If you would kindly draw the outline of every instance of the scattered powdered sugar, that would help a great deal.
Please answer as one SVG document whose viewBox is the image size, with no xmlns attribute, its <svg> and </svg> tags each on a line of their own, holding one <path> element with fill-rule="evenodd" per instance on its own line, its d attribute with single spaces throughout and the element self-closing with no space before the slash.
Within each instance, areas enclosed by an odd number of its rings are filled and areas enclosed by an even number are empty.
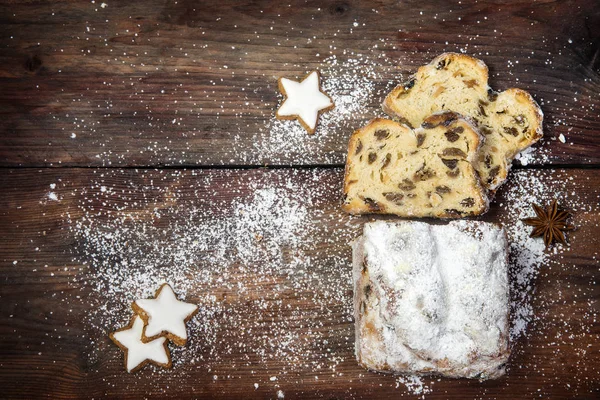
<svg viewBox="0 0 600 400">
<path fill-rule="evenodd" d="M 333 99 L 335 107 L 331 110 L 325 112 L 320 115 L 315 135 L 309 135 L 297 120 L 279 120 L 274 118 L 275 109 L 265 128 L 261 128 L 253 137 L 254 148 L 248 159 L 275 164 L 291 159 L 298 164 L 306 164 L 314 160 L 317 154 L 323 156 L 331 164 L 340 164 L 344 162 L 344 153 L 337 150 L 340 134 L 349 137 L 353 130 L 364 124 L 368 120 L 381 115 L 378 104 L 395 82 L 401 81 L 401 76 L 396 76 L 397 80 L 391 81 L 383 81 L 383 76 L 388 76 L 395 68 L 391 61 L 383 55 L 366 54 L 366 55 L 347 52 L 343 57 L 331 56 L 325 59 L 318 69 L 321 75 L 321 90 Z M 330 154 L 322 154 L 327 147 L 331 149 Z M 239 148 L 240 152 L 247 152 L 247 148 Z M 303 77 L 289 77 L 295 79 L 300 79 Z M 283 96 L 279 96 L 281 104 Z M 257 155 L 262 158 L 256 160 Z"/>
<path fill-rule="evenodd" d="M 67 218 L 75 243 L 75 260 L 86 265 L 72 284 L 92 291 L 85 303 L 89 340 L 98 347 L 90 350 L 90 360 L 97 360 L 105 349 L 101 337 L 127 323 L 131 314 L 130 303 L 138 298 L 150 297 L 162 282 L 169 282 L 181 298 L 201 305 L 199 314 L 190 321 L 190 339 L 187 347 L 171 347 L 175 367 L 172 371 L 155 370 L 183 380 L 191 368 L 205 368 L 215 380 L 234 374 L 239 367 L 263 368 L 273 362 L 281 366 L 268 382 L 255 382 L 253 388 L 282 381 L 290 371 L 330 372 L 336 374 L 336 367 L 349 359 L 340 349 L 351 347 L 351 283 L 347 243 L 356 236 L 361 224 L 337 210 L 326 209 L 341 187 L 341 175 L 318 170 L 308 171 L 217 172 L 136 171 L 135 175 L 116 170 L 103 173 L 78 195 L 78 210 L 70 210 Z M 413 59 L 397 60 L 399 52 L 393 47 L 394 60 L 386 56 L 386 39 L 360 54 L 347 50 L 335 53 L 314 64 L 322 75 L 321 89 L 333 99 L 336 108 L 320 115 L 316 133 L 309 136 L 297 121 L 279 121 L 273 115 L 283 99 L 256 119 L 256 126 L 240 122 L 237 135 L 230 135 L 216 162 L 224 164 L 316 164 L 343 164 L 345 152 L 338 146 L 357 128 L 370 119 L 382 115 L 379 104 L 393 86 L 405 79 L 396 66 L 416 63 Z M 537 277 L 553 258 L 539 238 L 529 238 L 530 228 L 519 220 L 532 215 L 531 203 L 548 203 L 554 196 L 564 201 L 563 205 L 574 212 L 587 211 L 575 192 L 565 192 L 561 181 L 570 176 L 552 171 L 515 170 L 510 174 L 498 215 L 508 234 L 510 246 L 511 340 L 514 344 L 527 333 L 540 310 L 532 308 Z M 170 148 L 153 141 L 141 151 L 149 162 L 174 165 L 206 162 L 201 153 L 193 160 L 184 153 L 192 153 L 198 137 L 206 132 L 196 123 L 201 116 L 217 125 L 220 115 L 229 105 L 218 103 L 214 115 L 205 113 L 195 105 L 202 97 L 211 98 L 211 91 L 188 94 L 194 112 L 164 119 L 150 94 L 152 87 L 136 82 L 127 101 L 136 100 L 145 106 L 145 119 L 136 120 L 134 130 L 140 139 L 147 137 L 145 124 L 168 134 L 175 128 L 185 146 Z M 101 118 L 73 111 L 65 115 L 56 114 L 52 118 L 72 120 L 77 132 L 70 132 L 70 138 L 88 138 L 100 149 L 96 156 L 102 165 L 130 164 L 134 154 L 113 146 L 114 137 L 99 130 Z M 516 159 L 522 165 L 546 163 L 550 160 L 549 146 L 556 140 L 544 138 L 542 143 L 524 151 Z M 396 377 L 395 385 L 422 397 L 432 392 L 432 384 L 417 376 Z M 108 113 L 124 104 L 97 100 L 82 92 L 80 100 Z M 248 84 L 248 90 L 277 92 L 272 77 L 263 76 L 264 80 Z M 237 108 L 241 99 L 250 108 L 261 106 L 243 93 L 230 104 Z M 189 174 L 198 179 L 192 188 L 179 187 Z M 300 75 L 287 77 L 300 80 L 308 71 L 302 63 L 296 66 Z M 52 186 L 46 200 L 61 200 Z M 486 56 L 467 46 L 459 51 Z M 331 333 L 332 326 L 347 331 L 340 335 Z M 561 132 L 556 141 L 564 144 L 568 140 Z M 561 253 L 563 246 L 556 246 L 553 253 Z M 106 87 L 120 82 L 107 80 Z M 553 126 L 566 125 L 560 119 Z M 419 58 L 428 55 L 419 49 Z M 173 114 L 183 107 L 176 105 Z"/>
<path fill-rule="evenodd" d="M 402 375 L 397 377 L 396 382 L 396 389 L 402 384 L 410 394 L 417 395 L 421 395 L 420 398 L 424 399 L 426 394 L 428 394 L 432 392 L 433 381 L 431 381 L 429 385 L 425 384 L 422 377 L 415 375 Z"/>
<path fill-rule="evenodd" d="M 291 370 L 335 368 L 343 359 L 330 345 L 331 335 L 325 324 L 346 322 L 351 318 L 350 301 L 350 273 L 345 264 L 346 245 L 353 233 L 349 231 L 335 237 L 317 222 L 323 215 L 322 205 L 332 194 L 336 197 L 339 182 L 324 170 L 289 171 L 247 172 L 218 171 L 209 173 L 146 171 L 132 178 L 124 171 L 103 172 L 80 196 L 77 212 L 70 212 L 70 228 L 77 242 L 76 260 L 87 265 L 87 271 L 73 283 L 90 287 L 93 293 L 86 301 L 90 310 L 86 317 L 92 340 L 126 324 L 131 314 L 130 305 L 135 299 L 151 297 L 162 282 L 170 283 L 180 298 L 200 305 L 200 313 L 189 322 L 190 340 L 186 348 L 172 348 L 174 365 L 187 367 L 173 371 L 174 376 L 199 366 L 209 371 L 232 367 L 219 364 L 236 353 L 240 364 L 249 365 L 274 359 L 285 363 L 279 373 Z M 197 177 L 197 183 L 183 191 L 173 190 L 188 175 Z M 335 249 L 314 259 L 314 248 L 324 244 Z M 106 181 L 125 178 L 125 186 L 113 187 Z M 220 198 L 223 190 L 240 195 L 233 200 Z M 213 192 L 210 185 L 222 185 L 221 191 Z M 93 359 L 98 356 L 96 348 L 89 356 Z"/>
<path fill-rule="evenodd" d="M 521 164 L 521 165 L 526 166 L 535 162 L 541 162 L 543 163 L 548 161 L 548 157 L 545 152 L 540 149 L 536 146 L 537 147 L 529 147 L 524 150 L 516 155 L 515 160 Z"/>
<path fill-rule="evenodd" d="M 191 320 L 188 346 L 171 348 L 175 367 L 172 371 L 152 370 L 155 374 L 169 373 L 170 383 L 153 389 L 169 392 L 192 368 L 203 368 L 215 382 L 241 369 L 263 371 L 270 366 L 281 366 L 267 382 L 257 381 L 249 390 L 283 381 L 290 370 L 335 373 L 340 363 L 354 364 L 339 349 L 352 348 L 351 286 L 348 243 L 357 233 L 363 220 L 351 218 L 330 207 L 341 186 L 341 174 L 322 171 L 205 172 L 201 171 L 103 171 L 82 191 L 76 191 L 76 208 L 66 211 L 66 221 L 72 235 L 75 261 L 84 265 L 72 283 L 74 288 L 88 290 L 87 297 L 73 296 L 85 312 L 91 361 L 123 356 L 106 338 L 108 332 L 125 325 L 131 315 L 130 303 L 137 298 L 151 297 L 162 281 L 170 282 L 180 298 L 200 304 L 200 313 Z M 96 152 L 85 161 L 102 165 L 144 165 L 286 164 L 344 163 L 344 139 L 369 119 L 379 116 L 379 104 L 389 89 L 403 79 L 396 66 L 413 64 L 413 70 L 442 51 L 458 51 L 486 58 L 503 56 L 501 47 L 491 52 L 488 39 L 502 39 L 502 28 L 494 26 L 494 35 L 458 35 L 460 43 L 438 41 L 424 28 L 408 33 L 403 26 L 388 40 L 396 46 L 393 59 L 385 57 L 385 39 L 360 55 L 346 49 L 313 64 L 322 73 L 322 90 L 333 98 L 336 108 L 321 115 L 316 134 L 311 136 L 295 121 L 280 121 L 273 118 L 277 105 L 265 108 L 260 96 L 245 98 L 245 92 L 233 93 L 230 101 L 214 89 L 229 93 L 241 81 L 224 76 L 248 69 L 223 66 L 220 57 L 206 57 L 205 47 L 218 54 L 221 33 L 238 28 L 228 19 L 192 30 L 213 35 L 209 40 L 183 41 L 156 65 L 121 46 L 134 47 L 111 39 L 115 17 L 86 21 L 88 48 L 106 48 L 93 60 L 135 70 L 135 74 L 106 76 L 97 90 L 67 91 L 48 112 L 53 123 L 73 126 L 63 131 L 69 142 L 50 137 L 49 145 L 67 148 L 67 152 L 49 152 L 50 166 L 73 152 L 75 164 L 82 144 Z M 566 249 L 559 245 L 548 252 L 539 238 L 529 238 L 530 228 L 519 220 L 533 215 L 530 203 L 547 204 L 553 197 L 580 217 L 592 211 L 597 225 L 598 203 L 582 203 L 572 181 L 572 172 L 514 170 L 502 190 L 504 203 L 493 205 L 508 234 L 510 246 L 511 323 L 510 336 L 513 343 L 523 338 L 536 321 L 535 316 L 547 310 L 532 308 L 538 274 Z M 597 114 L 597 99 L 592 92 L 577 93 L 582 110 L 548 90 L 541 100 L 547 83 L 533 81 L 533 93 L 550 113 L 546 125 L 559 134 L 556 140 L 546 137 L 516 158 L 523 165 L 546 164 L 557 151 L 550 146 L 577 142 L 577 122 L 590 123 L 577 113 Z M 562 50 L 553 48 L 554 38 L 537 37 L 535 53 L 522 46 L 522 61 L 507 59 L 507 66 L 496 64 L 498 74 L 526 74 L 531 66 L 544 67 L 536 57 L 546 58 L 547 70 L 557 72 Z M 258 132 L 240 122 L 237 136 L 218 131 L 220 113 L 238 116 L 255 107 L 265 114 L 256 116 Z M 423 398 L 432 391 L 433 382 L 417 376 L 401 376 L 390 380 L 398 387 Z M 115 34 L 141 44 L 159 33 L 140 24 L 120 24 Z M 276 92 L 273 78 L 258 70 L 252 80 L 239 84 L 254 92 Z M 185 78 L 185 67 L 196 64 L 210 72 L 190 79 L 222 75 L 205 89 Z M 205 136 L 228 144 L 216 155 L 196 151 Z M 54 183 L 40 195 L 54 206 L 69 206 Z M 323 48 L 341 46 L 333 33 L 322 32 Z M 429 26 L 439 14 L 419 11 L 422 27 Z M 106 15 L 117 8 L 92 0 L 94 9 Z M 283 40 L 289 39 L 286 23 L 271 22 Z M 131 123 L 123 140 L 116 131 L 124 117 Z M 592 306 L 582 317 L 597 323 L 597 314 Z M 247 51 L 264 44 L 255 32 Z M 558 333 L 567 343 L 575 333 L 561 328 Z M 110 385 L 122 376 L 111 374 L 100 378 Z M 164 76 L 174 74 L 176 82 L 161 84 Z M 455 21 L 465 18 L 463 11 L 454 9 Z M 351 24 L 357 33 L 366 24 L 355 21 Z M 270 395 L 284 398 L 284 391 L 275 388 Z M 297 67 L 303 77 L 307 63 L 303 60 Z M 115 87 L 124 87 L 117 97 L 109 94 Z M 574 347 L 573 352 L 583 358 L 586 350 Z M 132 118 L 123 113 L 137 104 Z M 312 35 L 308 28 L 303 34 L 310 44 Z M 484 16 L 477 24 L 489 24 L 491 20 Z M 81 52 L 81 57 L 90 57 L 89 50 Z M 172 14 L 170 4 L 162 14 Z M 176 29 L 164 36 L 171 40 Z M 592 295 L 588 303 L 597 308 Z M 341 336 L 330 332 L 346 330 Z M 598 241 L 588 237 L 590 245 Z"/>
<path fill-rule="evenodd" d="M 508 187 L 507 197 L 508 204 L 503 205 L 506 211 L 502 214 L 501 218 L 509 239 L 511 266 L 510 273 L 511 295 L 511 318 L 510 339 L 513 344 L 526 333 L 528 325 L 532 319 L 534 311 L 531 304 L 536 279 L 539 273 L 540 268 L 547 263 L 548 258 L 543 241 L 538 238 L 530 238 L 531 228 L 524 224 L 521 220 L 532 215 L 531 204 L 543 202 L 549 199 L 549 191 L 537 172 L 525 173 L 519 171 L 512 173 L 511 177 L 513 181 Z"/>
<path fill-rule="evenodd" d="M 270 373 L 281 380 L 290 372 L 335 370 L 340 363 L 347 362 L 352 335 L 351 282 L 348 243 L 358 235 L 362 222 L 342 213 L 336 203 L 343 173 L 320 169 L 294 170 L 141 171 L 119 170 L 99 171 L 87 187 L 77 193 L 77 209 L 68 211 L 67 222 L 75 241 L 75 260 L 86 265 L 73 282 L 74 286 L 90 288 L 90 296 L 83 298 L 90 341 L 99 345 L 90 349 L 91 361 L 110 349 L 100 339 L 110 331 L 126 325 L 131 315 L 130 305 L 135 299 L 151 297 L 162 281 L 169 282 L 181 299 L 200 304 L 200 313 L 189 322 L 190 339 L 186 347 L 171 349 L 176 369 L 156 372 L 184 379 L 193 368 L 204 368 L 211 374 L 226 375 L 241 366 L 281 364 L 281 369 Z M 580 214 L 593 211 L 595 206 L 581 203 L 576 189 L 565 190 L 564 180 L 571 175 L 549 170 L 517 170 L 511 172 L 510 179 L 498 195 L 501 221 L 507 232 L 510 246 L 511 340 L 514 344 L 527 333 L 541 311 L 532 305 L 538 274 L 550 261 L 550 255 L 539 238 L 529 238 L 530 228 L 519 220 L 532 215 L 531 203 L 547 204 L 555 196 L 565 208 Z M 411 378 L 402 377 L 397 380 L 412 393 L 424 395 L 432 388 Z M 339 324 L 347 330 L 341 335 L 330 330 L 330 324 Z M 564 248 L 557 245 L 555 254 Z"/>
<path fill-rule="evenodd" d="M 507 202 L 498 204 L 503 211 L 500 215 L 500 220 L 506 229 L 509 240 L 511 265 L 510 273 L 511 295 L 511 323 L 510 336 L 513 343 L 526 334 L 528 326 L 532 321 L 534 316 L 532 301 L 536 285 L 536 281 L 541 269 L 548 265 L 550 258 L 550 254 L 546 249 L 542 239 L 529 237 L 533 227 L 525 225 L 521 220 L 535 215 L 531 205 L 536 203 L 545 207 L 554 199 L 558 199 L 560 205 L 572 212 L 584 211 L 584 205 L 574 191 L 565 191 L 564 179 L 569 179 L 569 174 L 545 170 L 516 170 L 509 175 L 510 183 L 506 184 L 504 196 Z M 557 244 L 554 249 L 563 249 L 562 245 Z"/>
</svg>

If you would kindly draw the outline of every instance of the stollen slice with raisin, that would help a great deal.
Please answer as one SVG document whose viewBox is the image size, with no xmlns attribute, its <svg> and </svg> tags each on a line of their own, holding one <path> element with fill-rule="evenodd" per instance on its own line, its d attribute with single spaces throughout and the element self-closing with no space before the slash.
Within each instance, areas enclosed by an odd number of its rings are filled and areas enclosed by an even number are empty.
<svg viewBox="0 0 600 400">
<path fill-rule="evenodd" d="M 498 93 L 493 91 L 488 85 L 488 67 L 480 60 L 466 55 L 454 53 L 444 53 L 433 60 L 430 64 L 420 67 L 417 72 L 411 79 L 395 88 L 386 98 L 382 106 L 387 114 L 410 126 L 417 127 L 432 113 L 449 110 L 459 113 L 472 119 L 481 133 L 486 139 L 474 164 L 485 187 L 493 191 L 505 181 L 513 159 L 520 152 L 539 140 L 542 136 L 542 124 L 543 114 L 539 106 L 528 92 L 515 88 Z"/>
<path fill-rule="evenodd" d="M 367 213 L 390 214 L 406 217 L 424 217 L 457 218 L 482 214 L 488 210 L 488 197 L 473 166 L 482 138 L 472 124 L 457 113 L 447 112 L 433 115 L 426 119 L 419 128 L 413 129 L 395 121 L 384 119 L 375 119 L 363 128 L 354 132 L 350 140 L 345 173 L 343 210 L 352 214 L 363 214 Z"/>
</svg>

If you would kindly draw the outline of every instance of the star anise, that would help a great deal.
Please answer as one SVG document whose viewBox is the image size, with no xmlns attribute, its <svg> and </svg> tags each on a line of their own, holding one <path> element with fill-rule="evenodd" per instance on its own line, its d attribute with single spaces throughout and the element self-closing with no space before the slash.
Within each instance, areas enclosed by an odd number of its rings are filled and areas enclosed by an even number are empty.
<svg viewBox="0 0 600 400">
<path fill-rule="evenodd" d="M 525 224 L 535 227 L 530 236 L 533 237 L 543 236 L 546 247 L 550 246 L 554 242 L 559 242 L 565 245 L 567 244 L 565 238 L 564 231 L 574 230 L 574 226 L 566 224 L 566 220 L 570 215 L 566 210 L 558 211 L 557 201 L 555 199 L 545 210 L 540 206 L 533 204 L 532 205 L 537 215 L 535 218 L 527 218 L 522 220 Z"/>
</svg>

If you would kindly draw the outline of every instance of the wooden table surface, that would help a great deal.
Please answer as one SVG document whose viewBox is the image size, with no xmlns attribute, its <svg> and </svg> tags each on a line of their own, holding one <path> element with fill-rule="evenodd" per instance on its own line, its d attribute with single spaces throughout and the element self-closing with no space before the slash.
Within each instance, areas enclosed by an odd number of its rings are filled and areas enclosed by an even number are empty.
<svg viewBox="0 0 600 400">
<path fill-rule="evenodd" d="M 377 398 L 470 398 L 598 398 L 600 394 L 600 271 L 600 5 L 597 0 L 551 1 L 229 1 L 156 0 L 144 1 L 36 1 L 0 0 L 0 168 L 0 376 L 1 398 Z M 514 241 L 511 251 L 511 291 L 514 339 L 507 377 L 491 382 L 382 375 L 363 370 L 354 360 L 350 242 L 371 217 L 350 217 L 339 210 L 346 144 L 351 131 L 381 113 L 379 105 L 388 90 L 442 51 L 463 52 L 483 59 L 490 68 L 490 84 L 498 91 L 514 86 L 529 90 L 545 111 L 544 138 L 514 168 L 483 220 L 503 223 Z M 200 305 L 201 312 L 190 322 L 191 339 L 186 348 L 172 348 L 173 370 L 148 367 L 131 376 L 124 371 L 122 352 L 108 339 L 108 333 L 128 323 L 131 300 L 150 296 L 162 280 L 170 281 L 181 296 Z M 309 137 L 293 122 L 276 122 L 273 114 L 281 101 L 276 82 L 279 77 L 299 78 L 315 68 L 322 72 L 324 87 L 339 107 L 323 117 L 316 134 Z M 555 197 L 572 213 L 577 230 L 569 234 L 570 245 L 544 251 L 525 232 L 519 219 L 530 214 L 530 202 L 545 204 Z"/>
</svg>

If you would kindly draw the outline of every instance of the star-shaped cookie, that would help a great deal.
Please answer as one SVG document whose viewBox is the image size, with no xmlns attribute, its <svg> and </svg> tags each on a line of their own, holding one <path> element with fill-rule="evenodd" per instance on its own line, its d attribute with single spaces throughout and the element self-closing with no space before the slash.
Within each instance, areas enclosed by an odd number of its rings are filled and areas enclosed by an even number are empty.
<svg viewBox="0 0 600 400">
<path fill-rule="evenodd" d="M 320 77 L 318 71 L 312 71 L 303 80 L 299 82 L 286 78 L 280 78 L 278 82 L 279 89 L 286 98 L 276 113 L 277 119 L 297 119 L 309 134 L 313 134 L 315 131 L 319 114 L 333 108 L 334 104 L 330 97 L 320 90 Z"/>
<path fill-rule="evenodd" d="M 186 322 L 191 319 L 198 310 L 198 306 L 194 304 L 184 302 L 177 299 L 171 287 L 165 283 L 158 290 L 154 299 L 143 299 L 137 300 L 131 305 L 135 312 L 144 320 L 145 324 L 142 334 L 142 340 L 146 342 L 164 336 L 179 346 L 184 346 L 187 341 Z"/>
<path fill-rule="evenodd" d="M 147 342 L 141 341 L 142 333 L 144 326 L 144 321 L 138 316 L 134 316 L 129 325 L 108 335 L 112 341 L 125 352 L 125 367 L 128 373 L 134 372 L 140 369 L 148 363 L 152 363 L 167 368 L 171 367 L 170 353 L 167 347 L 167 339 L 163 337 Z"/>
</svg>

